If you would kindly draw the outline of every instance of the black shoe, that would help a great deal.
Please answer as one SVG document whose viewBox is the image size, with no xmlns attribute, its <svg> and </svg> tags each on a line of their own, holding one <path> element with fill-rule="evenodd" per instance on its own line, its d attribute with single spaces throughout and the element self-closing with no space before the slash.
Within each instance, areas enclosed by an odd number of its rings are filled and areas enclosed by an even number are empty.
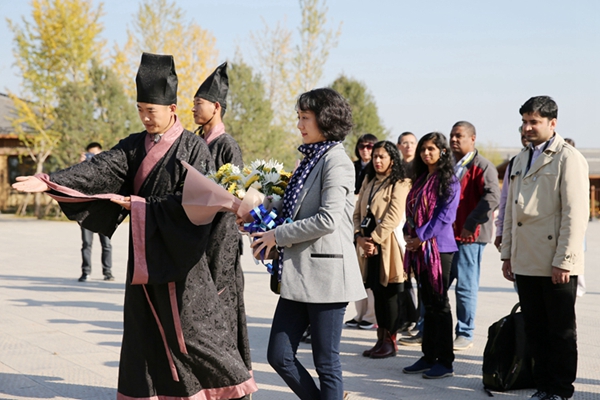
<svg viewBox="0 0 600 400">
<path fill-rule="evenodd" d="M 105 275 L 104 277 L 104 281 L 114 281 L 115 279 L 113 275 L 109 273 L 110 274 Z"/>
<path fill-rule="evenodd" d="M 373 329 L 375 326 L 375 324 L 364 320 L 358 323 L 358 328 L 362 329 L 367 330 Z"/>
<path fill-rule="evenodd" d="M 357 322 L 353 317 L 353 319 L 346 321 L 344 324 L 349 327 L 357 327 L 359 324 L 358 320 Z"/>
<path fill-rule="evenodd" d="M 83 282 L 87 281 L 88 277 L 89 276 L 85 273 L 84 272 L 78 280 L 79 282 Z"/>
</svg>

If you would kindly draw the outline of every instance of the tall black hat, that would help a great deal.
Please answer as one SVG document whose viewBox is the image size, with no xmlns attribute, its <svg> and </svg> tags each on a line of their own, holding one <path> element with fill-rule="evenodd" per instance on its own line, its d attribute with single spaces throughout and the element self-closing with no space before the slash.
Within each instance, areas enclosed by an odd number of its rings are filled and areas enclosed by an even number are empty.
<svg viewBox="0 0 600 400">
<path fill-rule="evenodd" d="M 136 78 L 137 94 L 137 102 L 165 105 L 177 104 L 177 94 L 178 80 L 175 68 L 173 56 L 169 55 L 162 55 L 147 53 L 143 53 Z"/>
<path fill-rule="evenodd" d="M 228 91 L 228 87 L 227 62 L 225 62 L 217 67 L 215 71 L 201 84 L 194 97 L 199 97 L 207 100 L 211 102 L 219 102 L 224 111 L 226 108 L 226 99 Z"/>
</svg>

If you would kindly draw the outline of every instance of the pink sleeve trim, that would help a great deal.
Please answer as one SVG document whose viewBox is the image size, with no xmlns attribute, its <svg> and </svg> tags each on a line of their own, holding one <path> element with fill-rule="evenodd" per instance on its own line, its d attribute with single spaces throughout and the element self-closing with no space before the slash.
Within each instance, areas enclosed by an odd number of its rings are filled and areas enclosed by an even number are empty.
<svg viewBox="0 0 600 400">
<path fill-rule="evenodd" d="M 87 195 L 75 190 L 50 181 L 48 174 L 37 174 L 34 176 L 43 182 L 51 189 L 66 196 L 64 196 L 45 193 L 59 202 L 69 203 L 88 202 L 94 200 L 108 200 L 115 199 L 122 200 L 124 196 L 116 194 L 105 194 Z"/>
<path fill-rule="evenodd" d="M 173 380 L 179 383 L 179 378 L 172 356 L 170 349 L 167 342 L 165 333 L 159 318 L 153 305 L 148 294 L 146 287 L 142 286 L 149 305 L 157 323 L 159 331 L 161 335 L 166 352 Z"/>
<path fill-rule="evenodd" d="M 258 391 L 258 388 L 254 379 L 252 371 L 249 371 L 251 375 L 251 378 L 244 382 L 237 385 L 219 388 L 203 389 L 197 393 L 188 397 L 181 397 L 160 395 L 149 397 L 132 397 L 117 393 L 117 400 L 205 400 L 226 399 L 239 398 Z"/>
<path fill-rule="evenodd" d="M 146 239 L 145 235 L 146 221 L 146 204 L 145 199 L 137 196 L 131 196 L 131 225 L 133 248 L 134 258 L 133 275 L 131 284 L 147 284 L 149 276 L 146 258 Z"/>
<path fill-rule="evenodd" d="M 177 300 L 176 293 L 176 286 L 174 282 L 170 282 L 168 283 L 171 306 L 176 334 L 180 350 L 184 354 L 188 354 L 183 335 Z"/>
</svg>

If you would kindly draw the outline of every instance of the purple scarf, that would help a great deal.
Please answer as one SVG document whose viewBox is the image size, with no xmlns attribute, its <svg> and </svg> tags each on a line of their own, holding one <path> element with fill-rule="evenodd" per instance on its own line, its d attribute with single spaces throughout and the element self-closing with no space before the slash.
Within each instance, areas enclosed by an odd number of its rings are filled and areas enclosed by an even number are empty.
<svg viewBox="0 0 600 400">
<path fill-rule="evenodd" d="M 416 228 L 423 226 L 425 223 L 431 220 L 438 198 L 439 178 L 437 172 L 428 177 L 424 174 L 418 178 L 407 196 L 406 211 L 407 220 L 415 222 L 413 226 L 407 222 L 405 226 L 405 232 L 412 237 L 417 237 Z M 442 294 L 444 289 L 443 285 L 441 261 L 436 239 L 435 237 L 423 243 L 417 251 L 411 252 L 406 252 L 404 259 L 404 265 L 405 271 L 408 275 L 412 266 L 418 280 L 423 271 L 427 271 L 430 282 L 435 292 Z"/>
<path fill-rule="evenodd" d="M 298 149 L 304 156 L 304 157 L 294 172 L 284 193 L 282 211 L 281 215 L 283 219 L 291 218 L 296 204 L 298 200 L 298 196 L 301 191 L 308 176 L 324 154 L 333 146 L 341 142 L 329 141 L 317 142 L 319 143 L 305 144 L 301 145 Z M 279 256 L 278 281 L 281 282 L 283 263 L 284 248 L 279 248 Z"/>
</svg>

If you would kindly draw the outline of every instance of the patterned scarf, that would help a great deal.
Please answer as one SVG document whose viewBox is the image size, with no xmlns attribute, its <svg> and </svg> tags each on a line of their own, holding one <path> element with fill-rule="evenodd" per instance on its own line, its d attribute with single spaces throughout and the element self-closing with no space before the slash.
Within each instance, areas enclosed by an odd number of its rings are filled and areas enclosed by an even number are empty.
<svg viewBox="0 0 600 400">
<path fill-rule="evenodd" d="M 301 191 L 308 176 L 324 154 L 333 146 L 342 142 L 330 141 L 317 142 L 319 143 L 305 144 L 301 145 L 298 149 L 304 156 L 304 157 L 294 172 L 284 193 L 282 211 L 281 215 L 283 219 L 291 218 L 296 204 L 298 200 L 298 196 Z M 278 281 L 281 282 L 283 262 L 284 247 L 278 248 L 279 252 Z"/>
<path fill-rule="evenodd" d="M 438 198 L 439 177 L 437 172 L 428 177 L 424 174 L 419 177 L 412 187 L 407 197 L 406 204 L 406 213 L 407 221 L 413 222 L 413 224 L 407 222 L 406 227 L 406 233 L 412 237 L 417 237 L 416 228 L 422 226 L 427 222 L 431 220 Z M 407 274 L 409 274 L 412 267 L 418 280 L 423 271 L 427 271 L 432 286 L 435 292 L 442 294 L 444 289 L 443 286 L 441 260 L 436 239 L 435 237 L 422 243 L 421 247 L 416 252 L 406 252 L 404 259 L 404 267 Z"/>
<path fill-rule="evenodd" d="M 467 154 L 460 160 L 455 164 L 454 170 L 455 174 L 460 182 L 468 170 L 467 166 L 472 160 L 476 154 L 476 152 L 475 151 L 467 153 Z"/>
</svg>

